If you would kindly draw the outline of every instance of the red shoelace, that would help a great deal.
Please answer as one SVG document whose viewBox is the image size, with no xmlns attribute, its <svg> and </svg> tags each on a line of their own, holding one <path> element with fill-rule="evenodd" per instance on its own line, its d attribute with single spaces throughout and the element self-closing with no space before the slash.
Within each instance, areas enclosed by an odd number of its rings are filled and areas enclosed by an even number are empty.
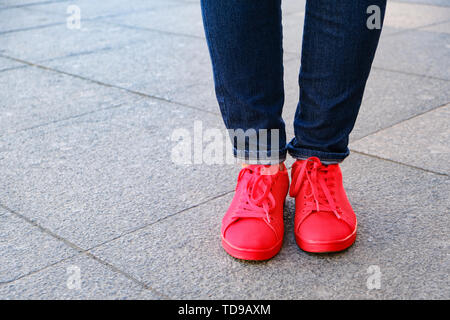
<svg viewBox="0 0 450 320">
<path fill-rule="evenodd" d="M 276 174 L 267 174 L 267 168 L 262 165 L 251 165 L 242 169 L 238 177 L 238 184 L 244 183 L 245 192 L 242 193 L 241 204 L 233 215 L 233 219 L 242 218 L 263 218 L 267 223 L 271 223 L 270 215 L 271 210 L 275 207 L 276 202 L 274 197 L 271 192 L 271 188 L 275 180 Z"/>
<path fill-rule="evenodd" d="M 335 183 L 333 175 L 328 175 L 329 168 L 321 163 L 319 159 L 315 157 L 311 157 L 300 165 L 293 167 L 292 181 L 289 193 L 291 197 L 296 197 L 299 193 L 304 183 L 309 184 L 309 193 L 305 192 L 304 201 L 305 205 L 303 209 L 304 217 L 300 220 L 302 221 L 313 212 L 326 211 L 334 213 L 337 218 L 341 220 L 341 216 L 336 205 L 334 197 L 336 184 Z"/>
</svg>

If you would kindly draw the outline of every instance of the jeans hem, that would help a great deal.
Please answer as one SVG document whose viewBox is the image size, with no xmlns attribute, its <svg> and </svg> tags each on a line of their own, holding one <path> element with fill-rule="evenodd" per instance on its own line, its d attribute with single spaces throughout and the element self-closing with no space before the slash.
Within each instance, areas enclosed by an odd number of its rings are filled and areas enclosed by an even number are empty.
<svg viewBox="0 0 450 320">
<path fill-rule="evenodd" d="M 271 164 L 277 164 L 282 162 L 286 160 L 287 154 L 287 149 L 285 148 L 274 151 L 270 151 L 276 156 L 269 156 L 266 151 L 242 150 L 238 150 L 237 148 L 233 148 L 233 153 L 235 158 L 242 160 L 251 164 L 262 164 L 266 165 Z"/>
<path fill-rule="evenodd" d="M 349 155 L 349 151 L 342 153 L 335 153 L 327 152 L 311 149 L 296 147 L 289 143 L 287 149 L 289 154 L 294 158 L 300 160 L 305 160 L 310 157 L 318 157 L 323 164 L 334 164 L 341 163 Z"/>
</svg>

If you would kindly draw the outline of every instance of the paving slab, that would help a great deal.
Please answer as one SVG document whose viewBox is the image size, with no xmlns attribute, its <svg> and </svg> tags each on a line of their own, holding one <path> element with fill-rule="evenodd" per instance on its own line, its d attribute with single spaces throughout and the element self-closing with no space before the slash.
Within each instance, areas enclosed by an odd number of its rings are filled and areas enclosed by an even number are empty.
<svg viewBox="0 0 450 320">
<path fill-rule="evenodd" d="M 157 294 L 144 288 L 139 284 L 133 281 L 121 274 L 85 255 L 82 254 L 75 257 L 68 259 L 15 281 L 4 285 L 0 284 L 0 296 L 2 300 L 18 299 L 35 300 L 73 300 L 88 299 L 92 300 L 119 299 L 161 299 Z"/>
<path fill-rule="evenodd" d="M 446 105 L 409 120 L 405 121 L 352 143 L 350 147 L 354 150 L 408 164 L 436 172 L 449 175 L 450 173 L 450 147 L 448 143 L 450 140 L 450 129 L 449 125 L 450 113 L 450 105 Z"/>
<path fill-rule="evenodd" d="M 29 67 L 5 71 L 0 73 L 0 116 L 0 136 L 16 132 L 25 129 L 46 124 L 63 119 L 94 111 L 117 106 L 125 102 L 130 102 L 141 99 L 124 91 L 95 84 L 91 82 L 66 75 L 34 67 Z"/>
<path fill-rule="evenodd" d="M 105 110 L 6 136 L 0 137 L 0 202 L 36 221 L 58 234 L 85 249 L 89 248 L 168 216 L 234 189 L 234 180 L 225 179 L 239 170 L 237 165 L 195 165 L 187 167 L 173 161 L 172 154 L 181 143 L 174 130 L 184 130 L 194 143 L 194 121 L 202 121 L 203 131 L 210 129 L 223 130 L 223 144 L 228 143 L 221 119 L 217 116 L 149 99 L 127 103 L 119 108 Z M 193 164 L 192 150 L 189 145 L 187 161 Z M 205 153 L 210 142 L 205 136 L 202 146 Z M 217 181 L 212 189 L 210 181 Z"/>
<path fill-rule="evenodd" d="M 18 31 L 23 30 L 27 30 L 35 28 L 40 28 L 51 25 L 60 24 L 64 24 L 66 21 L 64 17 L 57 16 L 50 14 L 42 12 L 33 12 L 27 9 L 23 8 L 7 8 L 9 9 L 0 10 L 0 35 L 6 33 Z"/>
<path fill-rule="evenodd" d="M 209 54 L 204 39 L 199 39 L 165 34 L 149 31 L 148 41 L 143 43 L 131 45 L 123 48 L 99 52 L 87 55 L 61 59 L 44 63 L 44 65 L 60 70 L 121 87 L 164 98 L 170 98 L 166 93 L 176 90 L 181 90 L 185 87 L 212 79 L 212 71 L 209 61 Z"/>
<path fill-rule="evenodd" d="M 450 80 L 450 34 L 414 30 L 410 30 L 398 34 L 383 38 L 379 45 L 374 61 L 373 66 L 377 67 L 406 73 L 410 73 Z"/>
<path fill-rule="evenodd" d="M 68 246 L 63 242 L 53 237 L 22 219 L 0 207 L 0 253 L 0 286 L 4 283 L 10 282 L 53 264 L 69 257 L 76 255 L 77 251 Z"/>
<path fill-rule="evenodd" d="M 442 105 L 450 100 L 450 82 L 395 72 L 380 70 L 373 68 L 370 75 L 367 83 L 363 100 L 356 124 L 351 136 L 351 140 L 355 140 L 409 118 Z M 291 60 L 285 64 L 285 105 L 283 113 L 287 129 L 293 132 L 293 121 L 298 101 L 298 71 L 300 67 L 300 60 Z"/>
<path fill-rule="evenodd" d="M 281 251 L 274 259 L 264 262 L 246 262 L 229 257 L 220 246 L 220 222 L 231 198 L 231 194 L 207 203 L 94 249 L 93 254 L 126 269 L 136 277 L 172 298 L 199 299 L 338 299 L 372 298 L 421 299 L 426 298 L 449 299 L 447 274 L 449 263 L 446 251 L 449 241 L 447 229 L 449 218 L 445 208 L 450 205 L 445 187 L 449 185 L 449 179 L 433 174 L 419 171 L 403 166 L 359 155 L 351 155 L 343 165 L 345 183 L 351 200 L 359 218 L 359 235 L 354 246 L 342 253 L 318 255 L 305 253 L 296 246 L 292 226 L 294 203 L 288 199 L 285 217 L 286 225 L 285 241 Z M 366 283 L 374 264 L 381 272 L 381 289 L 369 290 Z"/>
</svg>

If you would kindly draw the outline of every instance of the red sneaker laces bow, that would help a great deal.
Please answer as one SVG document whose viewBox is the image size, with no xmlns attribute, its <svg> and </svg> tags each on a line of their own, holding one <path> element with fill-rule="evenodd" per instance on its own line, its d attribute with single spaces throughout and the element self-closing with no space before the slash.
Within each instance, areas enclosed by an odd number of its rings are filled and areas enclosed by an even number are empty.
<svg viewBox="0 0 450 320">
<path fill-rule="evenodd" d="M 296 197 L 300 191 L 303 184 L 306 181 L 309 185 L 310 193 L 305 195 L 305 199 L 306 205 L 304 209 L 306 214 L 305 217 L 312 213 L 312 212 L 327 211 L 333 212 L 338 219 L 342 219 L 338 211 L 332 193 L 329 189 L 331 182 L 330 180 L 324 180 L 329 169 L 327 166 L 321 164 L 320 160 L 315 157 L 311 157 L 300 166 L 295 166 L 293 169 L 293 180 L 289 192 L 291 197 Z M 319 186 L 322 192 L 322 196 L 320 193 Z"/>
<path fill-rule="evenodd" d="M 275 206 L 276 202 L 271 192 L 271 188 L 275 178 L 275 174 L 267 174 L 264 170 L 270 170 L 263 166 L 251 165 L 241 170 L 238 179 L 239 182 L 247 175 L 247 179 L 245 187 L 247 192 L 243 193 L 245 197 L 238 209 L 233 216 L 234 219 L 243 218 L 265 218 L 268 223 L 270 223 L 270 212 Z M 249 178 L 248 175 L 252 175 Z"/>
</svg>

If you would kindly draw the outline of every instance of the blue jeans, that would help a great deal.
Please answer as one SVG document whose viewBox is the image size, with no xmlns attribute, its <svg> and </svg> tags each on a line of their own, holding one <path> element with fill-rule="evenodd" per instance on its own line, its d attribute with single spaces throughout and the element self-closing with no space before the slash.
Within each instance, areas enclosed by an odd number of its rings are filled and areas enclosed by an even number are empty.
<svg viewBox="0 0 450 320">
<path fill-rule="evenodd" d="M 316 155 L 324 163 L 339 163 L 349 155 L 348 145 L 349 135 L 354 126 L 380 35 L 387 0 L 306 0 L 301 62 L 299 77 L 300 94 L 294 121 L 295 137 L 286 145 L 285 124 L 281 116 L 284 100 L 281 0 L 201 0 L 204 28 L 212 62 L 216 94 L 225 125 L 229 129 L 256 130 L 257 142 L 253 144 L 248 142 L 238 145 L 233 138 L 235 156 L 248 160 L 266 159 L 268 155 L 284 161 L 287 152 L 296 159 L 303 159 Z M 371 14 L 367 8 L 373 5 L 379 6 L 380 27 L 369 28 L 366 23 Z M 259 135 L 260 129 L 266 129 L 269 140 Z"/>
</svg>

